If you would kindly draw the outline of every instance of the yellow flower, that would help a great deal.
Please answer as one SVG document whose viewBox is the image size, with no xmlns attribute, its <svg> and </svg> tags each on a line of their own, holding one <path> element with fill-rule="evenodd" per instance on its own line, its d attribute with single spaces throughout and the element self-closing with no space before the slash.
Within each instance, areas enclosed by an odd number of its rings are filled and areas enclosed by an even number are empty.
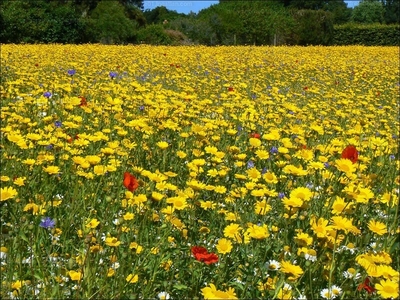
<svg viewBox="0 0 400 300">
<path fill-rule="evenodd" d="M 0 201 L 5 201 L 9 199 L 13 198 L 18 195 L 17 189 L 16 191 L 13 187 L 5 187 L 0 189 Z"/>
<path fill-rule="evenodd" d="M 306 233 L 298 233 L 295 237 L 294 239 L 299 246 L 308 246 L 312 244 L 313 240 L 313 238 Z"/>
<path fill-rule="evenodd" d="M 166 202 L 170 204 L 172 204 L 174 210 L 181 210 L 185 209 L 188 205 L 185 198 L 183 197 L 177 196 L 179 197 L 174 197 L 168 198 Z"/>
<path fill-rule="evenodd" d="M 262 142 L 261 143 L 260 139 L 255 138 L 251 138 L 249 139 L 249 143 L 252 147 L 256 147 L 256 148 L 261 146 Z"/>
<path fill-rule="evenodd" d="M 335 161 L 336 168 L 340 171 L 345 173 L 346 175 L 349 174 L 354 173 L 355 169 L 356 170 L 354 165 L 351 160 L 347 159 L 339 159 Z"/>
<path fill-rule="evenodd" d="M 368 227 L 370 230 L 378 235 L 383 235 L 387 233 L 388 232 L 385 224 L 381 222 L 373 220 L 372 220 L 368 223 Z"/>
<path fill-rule="evenodd" d="M 11 287 L 13 290 L 17 290 L 19 291 L 24 284 L 24 281 L 18 280 L 14 282 L 13 282 L 11 286 Z"/>
<path fill-rule="evenodd" d="M 240 231 L 244 230 L 239 226 L 241 225 L 234 223 L 230 223 L 232 224 L 227 225 L 224 230 L 224 235 L 225 237 L 234 238 L 240 235 Z"/>
<path fill-rule="evenodd" d="M 135 242 L 131 242 L 129 246 L 129 249 L 133 250 L 131 249 L 135 250 L 136 254 L 140 254 L 143 250 L 143 247 L 139 245 L 139 244 Z"/>
<path fill-rule="evenodd" d="M 72 281 L 80 281 L 82 277 L 82 273 L 80 271 L 76 271 L 72 270 L 68 272 L 68 274 Z"/>
<path fill-rule="evenodd" d="M 218 240 L 218 245 L 217 243 L 216 248 L 218 252 L 218 253 L 225 254 L 230 253 L 233 247 L 232 246 L 232 242 L 230 240 L 223 238 Z"/>
<path fill-rule="evenodd" d="M 204 287 L 206 288 L 201 289 L 204 299 L 238 299 L 236 296 L 236 294 L 233 288 L 229 288 L 227 291 L 223 291 L 217 290 L 217 289 L 214 284 L 210 283 L 209 287 Z"/>
<path fill-rule="evenodd" d="M 299 187 L 291 191 L 290 196 L 290 198 L 296 198 L 300 199 L 304 201 L 309 201 L 312 197 L 312 193 L 308 188 L 304 187 Z"/>
<path fill-rule="evenodd" d="M 266 200 L 260 200 L 262 201 L 257 201 L 255 204 L 255 213 L 259 215 L 264 215 L 272 209 L 271 205 L 267 204 Z"/>
<path fill-rule="evenodd" d="M 384 299 L 391 298 L 395 299 L 399 297 L 399 282 L 394 280 L 382 280 L 377 284 L 375 286 L 378 294 Z"/>
<path fill-rule="evenodd" d="M 163 141 L 161 141 L 156 144 L 159 148 L 164 149 L 168 148 L 168 146 L 169 146 L 167 142 Z"/>
<path fill-rule="evenodd" d="M 288 279 L 291 280 L 295 280 L 297 279 L 304 273 L 300 266 L 295 265 L 291 263 L 288 261 L 282 261 L 281 263 L 281 267 L 280 271 L 288 275 L 289 276 Z"/>
<path fill-rule="evenodd" d="M 263 224 L 264 225 L 260 226 L 253 224 L 253 225 L 249 227 L 246 231 L 249 235 L 251 237 L 255 239 L 264 239 L 268 237 L 270 235 L 268 231 L 267 225 Z"/>
<path fill-rule="evenodd" d="M 157 201 L 161 201 L 164 196 L 163 194 L 156 192 L 152 192 L 152 195 L 151 196 L 153 200 Z"/>
<path fill-rule="evenodd" d="M 117 238 L 111 237 L 107 237 L 105 240 L 106 245 L 110 246 L 111 247 L 118 247 L 121 243 Z"/>
<path fill-rule="evenodd" d="M 88 223 L 87 222 L 86 227 L 93 229 L 94 229 L 101 223 L 96 219 L 95 218 L 93 219 Z"/>
<path fill-rule="evenodd" d="M 44 171 L 49 174 L 53 175 L 55 174 L 59 174 L 60 172 L 60 170 L 58 166 L 49 166 L 45 168 L 44 167 Z"/>
<path fill-rule="evenodd" d="M 10 177 L 6 176 L 5 177 L 4 175 L 0 177 L 0 181 L 6 182 L 10 180 Z"/>
<path fill-rule="evenodd" d="M 18 186 L 24 186 L 25 184 L 26 177 L 19 177 L 14 180 L 14 184 Z"/>
<path fill-rule="evenodd" d="M 107 171 L 107 167 L 102 165 L 95 165 L 93 169 L 93 173 L 97 175 L 104 175 Z"/>
<path fill-rule="evenodd" d="M 126 278 L 126 281 L 129 283 L 135 283 L 137 282 L 139 278 L 138 275 L 129 274 Z"/>
<path fill-rule="evenodd" d="M 123 219 L 126 220 L 132 220 L 134 218 L 134 214 L 129 212 L 127 212 L 127 213 L 123 215 Z"/>
</svg>

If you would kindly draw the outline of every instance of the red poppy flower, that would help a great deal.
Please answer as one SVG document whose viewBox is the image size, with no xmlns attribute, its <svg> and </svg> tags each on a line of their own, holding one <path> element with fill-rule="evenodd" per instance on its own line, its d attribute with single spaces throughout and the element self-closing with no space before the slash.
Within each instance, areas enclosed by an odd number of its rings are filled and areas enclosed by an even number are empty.
<svg viewBox="0 0 400 300">
<path fill-rule="evenodd" d="M 124 178 L 123 183 L 124 185 L 128 190 L 132 192 L 136 190 L 138 188 L 139 184 L 135 176 L 134 176 L 128 172 L 125 172 L 124 174 Z"/>
<path fill-rule="evenodd" d="M 85 97 L 81 96 L 77 97 L 81 99 L 80 103 L 80 107 L 85 106 L 87 106 L 87 101 Z"/>
<path fill-rule="evenodd" d="M 358 159 L 358 152 L 355 146 L 351 145 L 348 145 L 343 151 L 341 155 L 341 158 L 346 159 L 348 159 L 352 161 L 352 163 L 356 163 Z"/>
<path fill-rule="evenodd" d="M 251 133 L 250 137 L 251 136 L 253 138 L 255 138 L 260 139 L 261 135 L 258 133 L 253 133 L 255 132 Z"/>
<path fill-rule="evenodd" d="M 232 87 L 228 87 L 228 91 L 232 92 L 233 90 L 234 92 L 234 88 Z"/>
<path fill-rule="evenodd" d="M 359 284 L 357 290 L 360 291 L 364 289 L 370 294 L 374 292 L 375 290 L 376 289 L 371 286 L 370 285 L 370 281 L 369 277 L 366 277 L 365 281 L 363 283 Z"/>
<path fill-rule="evenodd" d="M 218 262 L 218 256 L 214 253 L 208 253 L 207 249 L 203 247 L 199 246 L 193 246 L 191 249 L 191 251 L 194 256 L 196 260 L 203 262 L 208 265 L 211 264 Z"/>
</svg>

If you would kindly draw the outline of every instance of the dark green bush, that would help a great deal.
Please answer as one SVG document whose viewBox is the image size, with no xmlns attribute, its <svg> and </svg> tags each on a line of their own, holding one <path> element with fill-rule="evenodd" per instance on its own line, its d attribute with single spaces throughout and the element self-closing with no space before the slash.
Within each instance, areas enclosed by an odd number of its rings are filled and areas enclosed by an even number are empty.
<svg viewBox="0 0 400 300">
<path fill-rule="evenodd" d="M 349 23 L 348 24 L 340 25 L 334 27 L 334 36 L 332 44 L 337 45 L 354 45 L 377 46 L 399 46 L 400 42 L 400 25 L 388 25 L 374 24 L 368 25 Z"/>
<path fill-rule="evenodd" d="M 143 43 L 155 45 L 170 45 L 174 42 L 173 41 L 165 31 L 162 25 L 156 24 L 151 24 L 153 25 L 149 25 L 144 28 L 140 29 L 137 33 L 137 40 L 139 43 Z"/>
</svg>

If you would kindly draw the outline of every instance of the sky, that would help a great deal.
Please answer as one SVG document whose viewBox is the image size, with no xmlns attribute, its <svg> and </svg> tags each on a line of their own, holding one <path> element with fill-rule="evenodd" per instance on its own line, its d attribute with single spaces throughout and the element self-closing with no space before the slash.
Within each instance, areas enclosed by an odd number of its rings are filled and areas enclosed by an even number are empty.
<svg viewBox="0 0 400 300">
<path fill-rule="evenodd" d="M 164 6 L 168 9 L 177 11 L 179 13 L 183 13 L 187 14 L 192 11 L 192 12 L 197 13 L 201 10 L 209 7 L 214 4 L 218 4 L 219 1 L 206 1 L 198 0 L 193 1 L 183 0 L 179 1 L 165 0 L 144 0 L 144 9 L 149 9 L 151 10 L 159 6 Z M 349 7 L 353 7 L 359 4 L 359 0 L 345 0 Z"/>
</svg>

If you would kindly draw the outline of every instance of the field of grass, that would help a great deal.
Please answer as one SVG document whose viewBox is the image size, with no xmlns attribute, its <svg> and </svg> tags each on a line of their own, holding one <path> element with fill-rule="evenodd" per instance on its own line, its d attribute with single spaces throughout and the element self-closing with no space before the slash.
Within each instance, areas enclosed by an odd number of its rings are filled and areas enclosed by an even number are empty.
<svg viewBox="0 0 400 300">
<path fill-rule="evenodd" d="M 184 47 L 64 45 L 1 45 L 1 230 L 0 234 L 1 298 L 148 299 L 384 299 L 399 297 L 399 133 L 399 60 L 397 47 Z"/>
</svg>

